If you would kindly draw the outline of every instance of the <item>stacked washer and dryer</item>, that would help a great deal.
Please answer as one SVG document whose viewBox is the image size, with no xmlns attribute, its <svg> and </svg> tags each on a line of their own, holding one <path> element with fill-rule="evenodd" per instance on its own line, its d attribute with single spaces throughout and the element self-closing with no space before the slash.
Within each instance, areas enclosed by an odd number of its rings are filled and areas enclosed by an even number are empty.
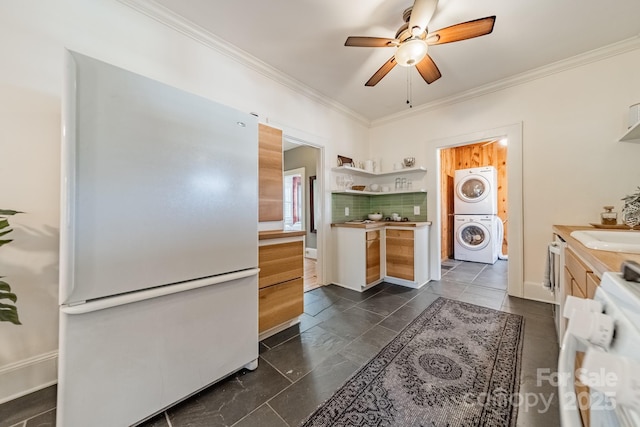
<svg viewBox="0 0 640 427">
<path fill-rule="evenodd" d="M 501 254 L 503 224 L 498 214 L 498 197 L 497 172 L 494 166 L 455 170 L 454 179 L 455 190 L 454 209 L 454 258 L 458 260 L 494 264 Z"/>
</svg>

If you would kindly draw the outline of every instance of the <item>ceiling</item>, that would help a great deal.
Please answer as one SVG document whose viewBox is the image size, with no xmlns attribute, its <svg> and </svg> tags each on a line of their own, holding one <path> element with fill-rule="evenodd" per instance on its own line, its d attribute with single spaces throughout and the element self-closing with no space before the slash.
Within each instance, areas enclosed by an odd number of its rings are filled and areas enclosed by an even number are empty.
<svg viewBox="0 0 640 427">
<path fill-rule="evenodd" d="M 238 48 L 324 96 L 329 98 L 370 121 L 408 110 L 407 99 L 410 91 L 413 108 L 436 101 L 583 53 L 639 35 L 640 0 L 617 0 L 613 2 L 589 0 L 441 0 L 429 25 L 431 31 L 462 22 L 493 15 L 497 16 L 493 34 L 454 43 L 430 46 L 429 53 L 441 71 L 442 77 L 428 86 L 414 68 L 396 67 L 374 87 L 365 87 L 364 83 L 394 54 L 394 48 L 344 47 L 344 41 L 351 35 L 393 38 L 402 23 L 402 12 L 412 4 L 412 0 L 254 0 L 232 1 L 188 0 L 154 0 L 160 5 Z"/>
</svg>

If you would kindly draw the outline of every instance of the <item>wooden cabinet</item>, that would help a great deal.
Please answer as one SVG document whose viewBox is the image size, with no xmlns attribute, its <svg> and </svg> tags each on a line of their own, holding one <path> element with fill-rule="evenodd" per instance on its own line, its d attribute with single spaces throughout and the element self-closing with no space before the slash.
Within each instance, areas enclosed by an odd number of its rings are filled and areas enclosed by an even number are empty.
<svg viewBox="0 0 640 427">
<path fill-rule="evenodd" d="M 600 280 L 594 273 L 590 267 L 584 263 L 572 249 L 568 246 L 565 250 L 565 283 L 571 295 L 582 298 L 593 298 Z"/>
<path fill-rule="evenodd" d="M 303 278 L 299 278 L 260 289 L 259 294 L 259 333 L 262 334 L 267 331 L 280 325 L 285 324 L 288 328 L 290 320 L 295 319 L 303 313 Z M 267 336 L 260 336 L 263 339 Z"/>
<path fill-rule="evenodd" d="M 585 353 L 580 351 L 576 352 L 575 361 L 575 377 L 574 390 L 576 394 L 576 403 L 578 406 L 583 427 L 590 427 L 590 400 L 591 400 L 589 387 L 583 384 L 578 378 L 579 372 L 581 371 L 584 359 Z"/>
<path fill-rule="evenodd" d="M 261 241 L 258 249 L 259 259 L 259 327 L 260 339 L 263 339 L 297 322 L 297 318 L 302 314 L 304 309 L 303 296 L 303 278 L 304 264 L 303 256 L 304 250 L 303 237 L 299 237 Z"/>
<path fill-rule="evenodd" d="M 414 281 L 414 234 L 413 230 L 407 230 L 389 229 L 386 233 L 386 272 L 387 276 L 394 277 L 410 281 Z"/>
<path fill-rule="evenodd" d="M 384 280 L 391 283 L 417 288 L 422 286 L 429 281 L 429 272 L 428 267 L 429 263 L 428 256 L 429 226 L 413 227 L 387 226 L 385 233 L 385 276 Z"/>
<path fill-rule="evenodd" d="M 259 288 L 261 289 L 268 286 L 299 278 L 303 276 L 303 241 L 294 241 L 292 242 L 265 245 L 259 247 L 259 265 L 260 269 L 259 276 Z"/>
<path fill-rule="evenodd" d="M 384 232 L 382 227 L 367 231 L 365 228 L 335 227 L 334 252 L 335 257 L 334 262 L 336 273 L 335 284 L 357 291 L 362 291 L 377 284 L 382 281 L 381 251 L 382 247 L 381 242 L 383 238 Z"/>
<path fill-rule="evenodd" d="M 570 295 L 582 298 L 593 298 L 601 280 L 596 276 L 591 267 L 581 260 L 574 250 L 570 246 L 566 246 L 565 252 L 564 280 Z M 590 394 L 589 387 L 583 384 L 578 378 L 578 373 L 582 366 L 584 356 L 584 352 L 577 352 L 575 360 L 576 378 L 574 386 L 575 392 L 577 397 L 576 402 L 578 404 L 583 426 L 588 427 L 590 424 Z"/>
<path fill-rule="evenodd" d="M 366 284 L 369 285 L 381 279 L 381 241 L 380 237 L 381 233 L 379 230 L 373 230 L 371 231 L 366 231 Z"/>
<path fill-rule="evenodd" d="M 258 173 L 259 183 L 258 187 L 259 199 L 259 222 L 274 221 L 283 221 L 283 162 L 282 139 L 282 131 L 259 123 L 258 150 Z"/>
</svg>

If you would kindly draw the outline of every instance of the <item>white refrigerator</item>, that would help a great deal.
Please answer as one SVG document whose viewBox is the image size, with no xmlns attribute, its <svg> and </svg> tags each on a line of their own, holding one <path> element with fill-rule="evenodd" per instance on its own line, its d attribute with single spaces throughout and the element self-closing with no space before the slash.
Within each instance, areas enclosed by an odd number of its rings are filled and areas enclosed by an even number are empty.
<svg viewBox="0 0 640 427">
<path fill-rule="evenodd" d="M 250 115 L 75 52 L 68 51 L 63 105 L 59 368 L 57 425 L 68 427 L 132 425 L 242 368 L 256 369 L 258 355 L 257 220 L 257 119 Z"/>
</svg>

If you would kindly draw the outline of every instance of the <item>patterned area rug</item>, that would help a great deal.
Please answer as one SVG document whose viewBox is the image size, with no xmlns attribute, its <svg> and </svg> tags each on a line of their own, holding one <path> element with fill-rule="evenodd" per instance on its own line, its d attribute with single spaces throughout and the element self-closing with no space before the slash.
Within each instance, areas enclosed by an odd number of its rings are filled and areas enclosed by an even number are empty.
<svg viewBox="0 0 640 427">
<path fill-rule="evenodd" d="M 516 422 L 522 342 L 523 320 L 521 316 L 439 297 L 376 356 L 355 374 L 302 424 L 306 427 L 351 426 L 414 426 L 418 427 L 491 426 L 515 426 Z"/>
</svg>

